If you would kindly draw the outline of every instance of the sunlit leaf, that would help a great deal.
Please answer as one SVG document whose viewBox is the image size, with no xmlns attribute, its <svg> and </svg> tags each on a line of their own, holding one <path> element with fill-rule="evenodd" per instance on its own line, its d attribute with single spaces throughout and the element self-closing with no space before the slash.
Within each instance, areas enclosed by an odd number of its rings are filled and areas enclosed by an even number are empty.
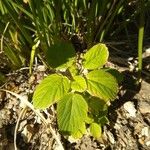
<svg viewBox="0 0 150 150">
<path fill-rule="evenodd" d="M 72 64 L 68 69 L 72 76 L 76 76 L 79 72 L 78 68 L 77 68 L 76 64 Z"/>
<path fill-rule="evenodd" d="M 58 102 L 57 109 L 57 116 L 59 129 L 64 132 L 69 132 L 67 133 L 73 134 L 77 132 L 81 129 L 81 124 L 83 124 L 87 116 L 88 107 L 86 102 L 82 96 L 78 94 L 72 93 L 70 93 L 65 96 Z"/>
<path fill-rule="evenodd" d="M 71 84 L 72 91 L 73 90 L 78 91 L 78 92 L 82 92 L 86 90 L 87 87 L 86 82 L 84 78 L 85 77 L 80 76 L 76 76 L 72 78 L 74 78 L 74 80 Z"/>
<path fill-rule="evenodd" d="M 76 139 L 81 138 L 83 135 L 84 134 L 86 133 L 86 129 L 85 122 L 82 122 L 80 125 L 80 129 L 76 132 L 72 134 L 72 137 Z"/>
<path fill-rule="evenodd" d="M 90 126 L 90 131 L 93 137 L 97 138 L 101 137 L 101 133 L 102 131 L 101 130 L 101 126 L 100 125 L 96 123 L 92 123 Z"/>
<path fill-rule="evenodd" d="M 121 74 L 118 70 L 110 68 L 105 68 L 102 70 L 104 70 L 109 73 L 113 76 L 115 77 L 119 84 L 120 83 L 123 81 L 123 74 Z"/>
<path fill-rule="evenodd" d="M 92 72 L 88 73 L 86 77 L 87 77 L 87 81 L 88 89 L 87 91 L 93 96 L 99 97 L 99 98 L 107 101 L 108 100 L 114 99 L 117 95 L 118 91 L 118 85 L 116 80 L 112 75 L 107 72 L 106 72 L 103 70 L 96 70 L 94 71 L 90 71 Z"/>
<path fill-rule="evenodd" d="M 34 93 L 33 98 L 33 104 L 35 108 L 38 108 L 43 109 L 48 107 L 55 102 L 59 100 L 67 93 L 70 88 L 70 83 L 68 79 L 68 78 L 65 77 L 61 75 L 55 74 L 51 75 L 50 75 L 43 80 L 37 87 Z"/>
<path fill-rule="evenodd" d="M 89 69 L 95 69 L 103 66 L 107 61 L 109 54 L 108 50 L 105 44 L 98 44 L 94 46 L 90 49 L 89 50 L 84 56 L 83 60 L 84 58 L 84 60 L 83 64 L 84 68 Z"/>
</svg>

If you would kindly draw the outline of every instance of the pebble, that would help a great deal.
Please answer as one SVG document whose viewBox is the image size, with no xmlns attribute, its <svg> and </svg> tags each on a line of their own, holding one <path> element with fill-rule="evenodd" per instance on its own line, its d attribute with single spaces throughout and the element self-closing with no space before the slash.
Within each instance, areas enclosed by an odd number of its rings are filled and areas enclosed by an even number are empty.
<svg viewBox="0 0 150 150">
<path fill-rule="evenodd" d="M 22 120 L 24 121 L 20 122 L 18 131 L 20 131 L 24 128 L 27 123 L 27 120 Z"/>
<path fill-rule="evenodd" d="M 118 130 L 120 130 L 120 128 L 121 128 L 119 124 L 115 123 L 115 124 L 114 128 Z"/>
<path fill-rule="evenodd" d="M 109 130 L 107 133 L 107 134 L 109 138 L 109 140 L 113 145 L 115 142 L 113 135 Z"/>
<path fill-rule="evenodd" d="M 146 102 L 141 102 L 139 106 L 139 109 L 142 114 L 150 113 L 150 104 L 149 104 Z"/>
<path fill-rule="evenodd" d="M 124 109 L 128 112 L 127 117 L 136 117 L 136 110 L 134 105 L 133 102 L 129 101 L 130 102 L 126 102 L 124 105 Z"/>
<path fill-rule="evenodd" d="M 45 72 L 46 71 L 46 67 L 43 65 L 39 65 L 37 68 L 38 71 Z"/>
<path fill-rule="evenodd" d="M 19 95 L 23 98 L 21 99 L 24 99 L 24 101 L 23 101 L 21 100 L 19 105 L 21 108 L 25 108 L 26 106 L 27 105 L 23 102 L 25 101 L 28 101 L 28 96 L 27 95 L 22 93 L 22 94 Z"/>
<path fill-rule="evenodd" d="M 148 132 L 150 132 L 148 127 L 144 127 L 142 130 L 141 135 L 142 133 L 142 137 L 143 136 L 149 137 L 150 135 L 150 133 Z"/>
<path fill-rule="evenodd" d="M 144 140 L 142 139 L 138 139 L 138 142 L 142 145 L 144 145 Z"/>
<path fill-rule="evenodd" d="M 145 51 L 147 55 L 149 54 L 150 56 L 150 48 L 147 48 Z"/>
<path fill-rule="evenodd" d="M 150 146 L 150 141 L 147 141 L 146 144 L 146 146 Z"/>
</svg>

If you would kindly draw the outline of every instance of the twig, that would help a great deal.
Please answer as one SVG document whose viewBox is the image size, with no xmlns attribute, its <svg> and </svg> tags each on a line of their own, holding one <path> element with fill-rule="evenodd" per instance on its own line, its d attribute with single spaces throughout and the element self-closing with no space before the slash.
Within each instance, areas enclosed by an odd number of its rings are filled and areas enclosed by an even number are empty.
<svg viewBox="0 0 150 150">
<path fill-rule="evenodd" d="M 17 132 L 19 125 L 19 123 L 24 113 L 26 112 L 27 107 L 28 106 L 24 107 L 19 115 L 19 116 L 17 120 L 16 127 L 15 125 L 14 138 L 14 146 L 15 150 L 17 150 L 17 146 L 16 142 L 17 136 Z"/>
<path fill-rule="evenodd" d="M 39 110 L 35 110 L 32 104 L 24 98 L 18 94 L 7 90 L 1 89 L 0 90 L 3 91 L 8 92 L 9 93 L 21 100 L 23 103 L 33 111 L 34 111 L 36 115 L 40 117 L 40 118 L 43 122 L 45 126 L 49 126 L 49 128 L 53 136 L 57 142 L 60 148 L 60 150 L 64 150 L 63 146 L 61 142 L 57 136 L 55 132 L 52 128 L 49 123 L 40 112 Z"/>
</svg>

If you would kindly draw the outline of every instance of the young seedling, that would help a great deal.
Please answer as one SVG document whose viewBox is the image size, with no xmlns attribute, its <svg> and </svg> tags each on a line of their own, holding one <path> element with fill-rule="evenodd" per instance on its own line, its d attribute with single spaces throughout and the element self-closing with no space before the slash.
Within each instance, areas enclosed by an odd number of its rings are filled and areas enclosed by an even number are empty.
<svg viewBox="0 0 150 150">
<path fill-rule="evenodd" d="M 91 133 L 95 138 L 99 138 L 101 135 L 101 128 L 107 121 L 107 102 L 116 98 L 118 91 L 118 83 L 114 75 L 119 75 L 118 71 L 108 68 L 103 68 L 108 59 L 109 53 L 107 48 L 105 44 L 98 44 L 89 49 L 85 54 L 81 54 L 80 60 L 77 59 L 80 58 L 76 56 L 74 49 L 72 45 L 67 43 L 60 42 L 53 45 L 48 51 L 48 61 L 51 66 L 56 69 L 56 72 L 47 76 L 37 87 L 34 93 L 33 98 L 33 104 L 35 108 L 40 109 L 44 109 L 49 107 L 55 103 L 57 104 L 57 120 L 59 129 L 62 133 L 70 135 L 76 138 L 80 138 L 84 133 L 85 135 L 88 127 Z"/>
</svg>

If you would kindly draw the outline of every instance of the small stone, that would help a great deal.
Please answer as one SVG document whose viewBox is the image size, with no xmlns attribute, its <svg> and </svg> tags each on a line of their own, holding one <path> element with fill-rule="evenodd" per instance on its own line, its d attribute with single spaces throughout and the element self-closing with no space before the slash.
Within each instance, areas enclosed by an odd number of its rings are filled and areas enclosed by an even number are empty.
<svg viewBox="0 0 150 150">
<path fill-rule="evenodd" d="M 126 116 L 131 117 L 136 117 L 136 110 L 134 105 L 133 102 L 129 101 L 130 102 L 126 102 L 124 105 L 124 109 L 128 112 L 128 115 Z"/>
<path fill-rule="evenodd" d="M 35 80 L 35 76 L 33 74 L 29 79 L 29 84 L 33 83 Z"/>
<path fill-rule="evenodd" d="M 148 48 L 144 51 L 148 54 L 150 54 L 150 48 Z"/>
<path fill-rule="evenodd" d="M 121 128 L 119 124 L 115 123 L 115 124 L 114 128 L 118 130 L 120 130 L 120 128 Z"/>
<path fill-rule="evenodd" d="M 129 56 L 128 61 L 132 61 L 134 58 L 135 57 L 130 57 Z"/>
<path fill-rule="evenodd" d="M 140 134 L 143 127 L 143 124 L 139 122 L 134 126 L 135 133 L 139 136 L 137 137 L 142 137 L 142 135 Z"/>
<path fill-rule="evenodd" d="M 33 117 L 35 118 L 36 122 L 36 123 L 41 124 L 42 124 L 41 118 L 38 116 Z"/>
<path fill-rule="evenodd" d="M 138 139 L 138 142 L 142 145 L 144 145 L 144 140 L 142 139 Z"/>
<path fill-rule="evenodd" d="M 113 145 L 115 142 L 115 141 L 112 133 L 108 131 L 107 134 L 109 138 L 109 140 Z"/>
<path fill-rule="evenodd" d="M 43 65 L 39 65 L 37 68 L 38 71 L 45 72 L 46 70 L 45 66 Z"/>
<path fill-rule="evenodd" d="M 22 120 L 24 121 L 20 122 L 20 125 L 18 131 L 20 131 L 24 128 L 27 123 L 27 120 Z"/>
<path fill-rule="evenodd" d="M 150 104 L 149 104 L 146 102 L 141 102 L 139 106 L 139 109 L 142 114 L 150 113 Z"/>
<path fill-rule="evenodd" d="M 21 100 L 19 105 L 21 108 L 25 108 L 26 106 L 26 104 L 22 101 Z M 23 100 L 28 101 L 28 96 L 26 95 L 21 94 L 20 96 L 23 98 L 21 99 L 25 99 Z"/>
<path fill-rule="evenodd" d="M 147 141 L 146 144 L 146 146 L 150 146 L 150 141 Z"/>
<path fill-rule="evenodd" d="M 142 134 L 141 132 L 142 136 L 144 136 L 149 137 L 150 133 L 149 135 L 149 128 L 148 127 L 144 127 L 142 130 Z"/>
</svg>

